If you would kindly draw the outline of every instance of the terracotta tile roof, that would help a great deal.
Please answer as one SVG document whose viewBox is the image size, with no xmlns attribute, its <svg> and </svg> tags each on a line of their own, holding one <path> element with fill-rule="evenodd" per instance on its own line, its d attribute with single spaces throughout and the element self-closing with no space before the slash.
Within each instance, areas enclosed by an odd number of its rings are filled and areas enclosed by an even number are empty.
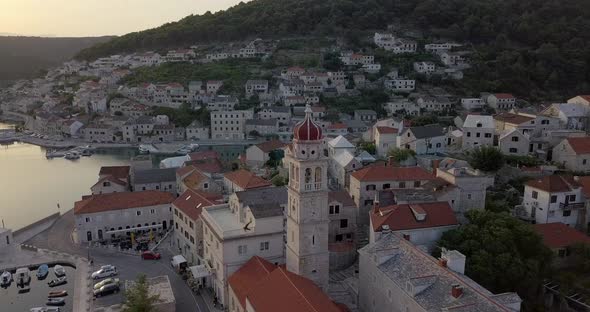
<svg viewBox="0 0 590 312">
<path fill-rule="evenodd" d="M 281 312 L 342 312 L 343 310 L 337 305 L 318 287 L 310 280 L 290 272 L 283 267 L 273 265 L 269 262 L 259 257 L 253 257 L 229 278 L 228 281 L 243 308 L 247 300 L 257 312 L 264 312 L 277 311 L 277 306 Z"/>
<path fill-rule="evenodd" d="M 571 246 L 577 243 L 583 243 L 590 244 L 590 237 L 581 232 L 562 223 L 556 222 L 557 223 L 537 224 L 533 225 L 534 230 L 541 236 L 545 245 L 552 249 L 562 248 Z"/>
<path fill-rule="evenodd" d="M 566 139 L 576 154 L 590 154 L 590 137 L 571 137 Z"/>
<path fill-rule="evenodd" d="M 495 115 L 494 114 L 494 119 L 497 120 L 513 124 L 522 124 L 528 122 L 535 119 L 535 118 L 527 116 L 517 114 L 509 113 L 503 113 Z"/>
<path fill-rule="evenodd" d="M 590 95 L 579 95 L 580 97 L 589 102 L 590 102 Z"/>
<path fill-rule="evenodd" d="M 259 149 L 266 153 L 270 152 L 277 149 L 285 147 L 287 144 L 282 142 L 278 140 L 272 140 L 266 142 L 260 143 L 256 145 Z"/>
<path fill-rule="evenodd" d="M 244 189 L 244 190 L 249 189 L 271 186 L 272 184 L 268 181 L 262 178 L 257 176 L 253 173 L 244 169 L 241 169 L 236 171 L 230 172 L 224 174 L 224 178 L 229 180 L 233 183 Z"/>
<path fill-rule="evenodd" d="M 546 176 L 536 179 L 528 181 L 524 184 L 527 186 L 547 192 L 551 193 L 560 192 L 567 192 L 579 187 L 579 184 L 570 176 L 552 175 L 550 176 Z"/>
<path fill-rule="evenodd" d="M 200 216 L 203 208 L 214 205 L 219 203 L 213 197 L 216 196 L 218 200 L 222 198 L 222 196 L 218 194 L 211 194 L 209 198 L 205 197 L 203 193 L 190 190 L 186 190 L 182 195 L 175 200 L 172 204 L 193 220 L 197 220 Z"/>
<path fill-rule="evenodd" d="M 355 204 L 351 197 L 350 196 L 346 191 L 330 191 L 328 194 L 329 202 L 335 201 L 339 202 L 343 204 L 343 206 L 354 206 Z"/>
<path fill-rule="evenodd" d="M 246 307 L 246 298 L 249 292 L 256 288 L 256 286 L 265 280 L 276 267 L 276 266 L 260 257 L 255 256 L 243 265 L 233 274 L 228 279 L 228 283 L 234 292 L 238 300 L 242 307 Z"/>
<path fill-rule="evenodd" d="M 127 187 L 127 183 L 110 175 L 108 176 L 106 176 L 98 180 L 92 187 L 96 186 L 103 183 L 103 182 L 107 181 L 123 186 Z"/>
<path fill-rule="evenodd" d="M 199 160 L 189 161 L 185 162 L 185 166 L 191 166 L 202 172 L 207 173 L 221 173 L 223 170 L 223 166 L 220 160 L 218 159 L 210 159 L 208 160 Z"/>
<path fill-rule="evenodd" d="M 206 181 L 210 178 L 198 170 L 194 170 L 184 178 L 183 181 L 186 187 L 193 190 L 197 190 L 202 182 Z"/>
<path fill-rule="evenodd" d="M 181 178 L 185 176 L 195 170 L 197 168 L 191 165 L 189 165 L 187 166 L 181 167 L 176 170 L 176 174 L 177 178 Z"/>
<path fill-rule="evenodd" d="M 351 176 L 363 182 L 376 181 L 404 181 L 427 180 L 432 180 L 436 178 L 433 175 L 421 167 L 396 167 L 388 166 L 372 165 L 359 170 L 352 173 Z"/>
<path fill-rule="evenodd" d="M 156 191 L 144 191 L 140 192 L 127 192 L 93 195 L 89 196 L 82 200 L 75 203 L 74 212 L 76 214 L 94 213 L 108 211 L 152 206 L 172 203 L 174 200 L 174 195 L 168 192 Z"/>
<path fill-rule="evenodd" d="M 584 195 L 586 198 L 590 198 L 590 176 L 580 176 L 582 177 L 578 177 L 576 181 L 581 185 Z"/>
<path fill-rule="evenodd" d="M 380 127 L 376 127 L 377 131 L 382 134 L 391 134 L 398 133 L 398 129 L 392 127 L 378 126 Z"/>
<path fill-rule="evenodd" d="M 499 99 L 508 99 L 513 98 L 515 97 L 511 94 L 507 93 L 497 93 L 493 95 L 495 96 L 495 97 Z"/>
<path fill-rule="evenodd" d="M 99 172 L 99 176 L 108 175 L 114 176 L 116 178 L 122 180 L 128 180 L 129 175 L 130 171 L 130 166 L 105 166 L 101 167 Z"/>
<path fill-rule="evenodd" d="M 426 228 L 455 225 L 459 224 L 451 207 L 447 202 L 429 202 L 427 203 L 407 204 L 395 205 L 379 208 L 378 212 L 371 210 L 370 216 L 374 231 L 381 231 L 383 225 L 388 225 L 392 231 Z M 418 215 L 425 215 L 424 220 L 419 220 Z"/>
</svg>

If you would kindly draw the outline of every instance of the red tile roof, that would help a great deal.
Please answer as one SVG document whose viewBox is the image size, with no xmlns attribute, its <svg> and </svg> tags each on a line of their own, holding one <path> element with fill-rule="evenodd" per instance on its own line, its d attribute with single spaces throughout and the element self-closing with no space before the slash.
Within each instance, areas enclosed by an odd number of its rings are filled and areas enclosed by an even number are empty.
<svg viewBox="0 0 590 312">
<path fill-rule="evenodd" d="M 218 159 L 213 159 L 211 160 L 207 160 L 203 161 L 201 160 L 193 161 L 189 161 L 185 162 L 186 167 L 187 166 L 192 166 L 194 167 L 198 170 L 205 173 L 221 173 L 223 170 L 223 166 L 220 160 Z"/>
<path fill-rule="evenodd" d="M 436 178 L 433 175 L 421 167 L 398 167 L 374 165 L 373 166 L 369 166 L 352 173 L 351 176 L 362 182 L 379 181 L 405 181 L 428 180 L 432 180 Z"/>
<path fill-rule="evenodd" d="M 156 205 L 171 204 L 174 200 L 174 195 L 168 192 L 156 191 L 144 191 L 140 192 L 127 192 L 93 195 L 89 196 L 82 200 L 75 203 L 74 214 L 94 213 L 107 211 L 154 206 Z"/>
<path fill-rule="evenodd" d="M 246 298 L 249 292 L 256 288 L 256 286 L 265 280 L 276 267 L 276 266 L 260 257 L 254 256 L 233 274 L 228 279 L 228 284 L 232 289 L 242 307 L 246 307 Z"/>
<path fill-rule="evenodd" d="M 343 310 L 335 303 L 318 287 L 311 280 L 287 271 L 284 267 L 276 266 L 261 258 L 257 257 L 253 257 L 228 279 L 229 284 L 244 308 L 247 300 L 257 312 L 268 312 L 280 310 L 282 312 L 342 312 Z"/>
<path fill-rule="evenodd" d="M 376 127 L 377 131 L 382 134 L 391 134 L 398 133 L 398 129 L 391 127 L 380 126 Z"/>
<path fill-rule="evenodd" d="M 371 210 L 370 216 L 374 231 L 381 231 L 383 225 L 388 225 L 390 230 L 395 231 L 446 226 L 457 225 L 459 224 L 451 207 L 447 202 L 429 202 L 426 203 L 394 205 L 380 208 L 377 212 Z M 426 214 L 425 220 L 420 221 L 416 218 L 415 214 Z"/>
<path fill-rule="evenodd" d="M 183 177 L 195 170 L 197 169 L 194 166 L 190 165 L 187 166 L 181 167 L 176 170 L 176 173 L 177 177 Z"/>
<path fill-rule="evenodd" d="M 590 137 L 571 137 L 566 139 L 569 144 L 572 148 L 576 154 L 580 155 L 581 154 L 590 154 Z"/>
<path fill-rule="evenodd" d="M 354 202 L 348 193 L 349 192 L 343 191 L 330 191 L 328 194 L 329 202 L 336 201 L 342 203 L 343 206 L 354 206 L 355 204 Z"/>
<path fill-rule="evenodd" d="M 590 237 L 581 232 L 562 223 L 556 222 L 557 223 L 537 224 L 532 225 L 534 229 L 543 239 L 543 243 L 548 247 L 552 249 L 564 248 L 579 243 L 583 243 L 590 244 Z"/>
<path fill-rule="evenodd" d="M 192 220 L 197 220 L 200 216 L 203 208 L 214 205 L 220 203 L 216 200 L 222 199 L 222 196 L 218 194 L 211 194 L 207 195 L 200 192 L 196 192 L 192 190 L 186 190 L 181 196 L 174 200 L 173 205 L 180 210 L 185 214 Z"/>
<path fill-rule="evenodd" d="M 198 170 L 193 170 L 191 173 L 184 177 L 183 181 L 186 187 L 190 189 L 197 190 L 201 182 L 203 182 L 209 179 L 210 178 Z"/>
<path fill-rule="evenodd" d="M 250 189 L 271 186 L 272 184 L 268 181 L 262 178 L 257 176 L 253 173 L 244 169 L 240 169 L 236 171 L 230 172 L 224 174 L 224 178 L 229 180 L 240 187 L 245 190 Z"/>
<path fill-rule="evenodd" d="M 495 94 L 494 94 L 496 98 L 501 99 L 508 99 L 513 98 L 515 97 L 511 94 L 507 93 L 497 93 Z"/>
<path fill-rule="evenodd" d="M 260 143 L 256 145 L 259 149 L 266 153 L 271 152 L 271 151 L 285 147 L 287 144 L 282 142 L 278 140 L 272 140 L 266 142 Z"/>
<path fill-rule="evenodd" d="M 92 187 L 101 184 L 106 181 L 117 184 L 123 186 L 127 187 L 127 183 L 110 175 L 108 176 L 106 176 L 98 180 Z"/>
<path fill-rule="evenodd" d="M 528 181 L 524 184 L 527 186 L 547 192 L 551 193 L 560 192 L 567 192 L 579 187 L 579 184 L 570 176 L 552 175 L 550 176 L 546 176 L 536 179 Z"/>
<path fill-rule="evenodd" d="M 502 113 L 494 116 L 494 119 L 508 123 L 515 124 L 522 124 L 528 122 L 535 119 L 535 118 L 527 116 L 517 114 L 509 113 Z"/>
<path fill-rule="evenodd" d="M 123 180 L 128 180 L 129 175 L 130 171 L 130 166 L 104 166 L 102 167 L 101 167 L 99 172 L 99 176 L 104 176 L 109 175 L 113 176 L 118 179 Z"/>
</svg>

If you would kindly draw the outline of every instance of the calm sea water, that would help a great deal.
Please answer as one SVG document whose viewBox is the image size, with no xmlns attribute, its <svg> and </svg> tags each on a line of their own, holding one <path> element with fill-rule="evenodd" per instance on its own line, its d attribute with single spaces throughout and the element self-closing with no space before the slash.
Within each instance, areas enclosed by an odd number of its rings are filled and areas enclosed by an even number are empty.
<svg viewBox="0 0 590 312">
<path fill-rule="evenodd" d="M 40 219 L 59 211 L 64 212 L 74 207 L 74 202 L 80 200 L 82 196 L 90 194 L 90 187 L 98 180 L 98 173 L 101 166 L 108 166 L 129 164 L 131 158 L 136 154 L 136 150 L 126 149 L 118 149 L 99 151 L 91 157 L 83 157 L 78 160 L 54 159 L 46 159 L 44 148 L 28 144 L 15 143 L 8 145 L 0 145 L 0 219 L 4 220 L 6 227 L 16 230 Z M 224 161 L 235 159 L 246 149 L 242 146 L 224 146 L 212 148 L 219 152 Z M 0 128 L 7 128 L 11 125 L 0 123 Z"/>
</svg>

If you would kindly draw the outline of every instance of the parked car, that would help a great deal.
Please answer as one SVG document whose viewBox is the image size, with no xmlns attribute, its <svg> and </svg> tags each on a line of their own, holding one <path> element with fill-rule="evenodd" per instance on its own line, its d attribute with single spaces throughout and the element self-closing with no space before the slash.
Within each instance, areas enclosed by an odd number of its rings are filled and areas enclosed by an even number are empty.
<svg viewBox="0 0 590 312">
<path fill-rule="evenodd" d="M 93 279 L 100 279 L 114 276 L 118 274 L 116 267 L 111 265 L 106 265 L 101 267 L 98 271 L 92 273 L 92 275 L 91 275 Z"/>
<path fill-rule="evenodd" d="M 120 288 L 121 287 L 117 284 L 108 284 L 103 286 L 98 289 L 94 290 L 94 295 L 95 297 L 99 297 L 110 294 L 119 292 Z"/>
<path fill-rule="evenodd" d="M 113 284 L 119 285 L 119 279 L 117 278 L 107 278 L 95 284 L 93 288 L 95 290 L 99 289 L 103 286 Z"/>
<path fill-rule="evenodd" d="M 161 258 L 161 254 L 148 250 L 143 252 L 142 252 L 141 256 L 143 260 L 158 260 Z"/>
</svg>

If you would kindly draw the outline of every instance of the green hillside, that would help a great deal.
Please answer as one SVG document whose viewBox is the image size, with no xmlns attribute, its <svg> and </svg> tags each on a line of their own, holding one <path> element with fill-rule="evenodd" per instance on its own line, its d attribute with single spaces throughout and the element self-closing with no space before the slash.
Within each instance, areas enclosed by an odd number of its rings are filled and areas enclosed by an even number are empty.
<svg viewBox="0 0 590 312">
<path fill-rule="evenodd" d="M 358 38 L 368 35 L 371 30 L 385 29 L 387 25 L 420 30 L 427 39 L 442 38 L 471 43 L 476 50 L 473 69 L 468 75 L 469 85 L 457 85 L 468 90 L 508 91 L 534 99 L 559 97 L 579 93 L 590 93 L 590 1 L 570 0 L 331 0 L 254 0 L 214 14 L 192 15 L 173 23 L 169 23 L 157 28 L 126 35 L 84 50 L 78 54 L 79 58 L 90 59 L 111 54 L 189 45 L 200 42 L 228 41 L 254 37 L 275 38 L 308 34 L 341 36 L 355 42 Z"/>
</svg>

